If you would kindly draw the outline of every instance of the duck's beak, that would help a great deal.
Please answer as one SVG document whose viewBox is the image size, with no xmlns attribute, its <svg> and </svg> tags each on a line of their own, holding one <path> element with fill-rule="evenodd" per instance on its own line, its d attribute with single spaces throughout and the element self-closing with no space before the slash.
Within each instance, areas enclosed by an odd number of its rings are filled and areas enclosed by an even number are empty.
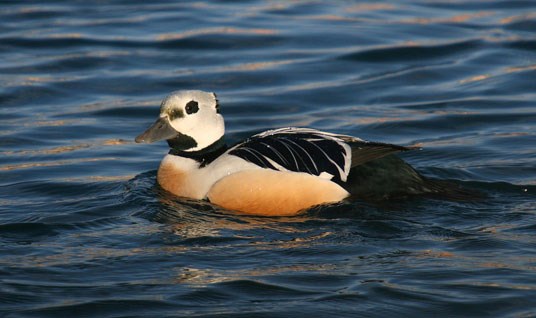
<svg viewBox="0 0 536 318">
<path fill-rule="evenodd" d="M 156 141 L 163 140 L 171 139 L 177 136 L 178 132 L 172 127 L 167 117 L 161 117 L 144 132 L 135 138 L 135 143 L 151 143 Z"/>
</svg>

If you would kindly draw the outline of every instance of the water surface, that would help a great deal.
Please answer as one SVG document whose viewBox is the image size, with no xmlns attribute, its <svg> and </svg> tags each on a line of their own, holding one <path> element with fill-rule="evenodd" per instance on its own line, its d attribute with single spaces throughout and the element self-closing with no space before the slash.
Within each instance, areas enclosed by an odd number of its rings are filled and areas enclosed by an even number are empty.
<svg viewBox="0 0 536 318">
<path fill-rule="evenodd" d="M 532 1 L 297 1 L 183 2 L 153 1 L 103 1 L 96 3 L 58 1 L 1 3 L 0 19 L 0 315 L 6 317 L 196 317 L 438 316 L 525 317 L 536 316 L 536 195 L 536 4 Z M 453 180 L 487 194 L 485 201 L 451 202 L 420 198 L 371 206 L 355 201 L 314 208 L 297 218 L 261 218 L 238 215 L 203 202 L 178 199 L 155 187 L 156 168 L 167 149 L 165 143 L 138 146 L 132 139 L 156 119 L 161 98 L 176 89 L 203 89 L 218 93 L 230 143 L 264 129 L 291 126 L 304 126 L 402 145 L 420 144 L 424 150 L 406 153 L 402 157 L 428 177 Z"/>
</svg>

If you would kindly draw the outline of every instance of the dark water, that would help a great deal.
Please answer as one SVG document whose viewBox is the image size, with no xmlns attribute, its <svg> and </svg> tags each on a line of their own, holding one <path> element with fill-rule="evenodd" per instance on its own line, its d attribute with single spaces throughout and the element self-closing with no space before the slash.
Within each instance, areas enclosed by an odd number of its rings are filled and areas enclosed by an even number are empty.
<svg viewBox="0 0 536 318">
<path fill-rule="evenodd" d="M 0 317 L 235 317 L 475 316 L 534 317 L 536 308 L 536 1 L 416 1 L 380 2 L 334 1 L 242 1 L 238 2 L 98 1 L 1 2 L 0 16 Z M 297 218 L 259 218 L 236 215 L 203 202 L 178 200 L 155 187 L 156 167 L 167 150 L 165 143 L 137 146 L 132 139 L 155 119 L 161 98 L 176 89 L 204 89 L 218 93 L 231 142 L 263 129 L 287 126 L 306 126 L 383 142 L 423 145 L 423 150 L 405 154 L 404 158 L 427 176 L 454 180 L 487 194 L 486 200 L 474 202 L 449 202 L 420 198 L 371 207 L 357 201 L 316 208 Z"/>
</svg>

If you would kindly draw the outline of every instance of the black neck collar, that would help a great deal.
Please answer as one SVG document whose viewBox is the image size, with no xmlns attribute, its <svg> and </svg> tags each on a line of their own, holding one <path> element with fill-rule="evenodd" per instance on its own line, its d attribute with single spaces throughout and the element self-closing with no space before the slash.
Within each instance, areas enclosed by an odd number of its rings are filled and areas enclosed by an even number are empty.
<svg viewBox="0 0 536 318">
<path fill-rule="evenodd" d="M 169 154 L 182 157 L 193 159 L 200 163 L 200 168 L 205 166 L 213 161 L 228 149 L 223 136 L 221 138 L 209 146 L 197 151 L 188 151 L 182 150 L 175 148 L 170 148 Z"/>
</svg>

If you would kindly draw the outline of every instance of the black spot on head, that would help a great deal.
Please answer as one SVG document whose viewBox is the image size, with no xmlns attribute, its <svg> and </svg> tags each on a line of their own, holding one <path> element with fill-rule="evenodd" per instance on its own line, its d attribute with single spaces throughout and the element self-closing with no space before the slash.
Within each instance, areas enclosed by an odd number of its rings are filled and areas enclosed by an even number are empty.
<svg viewBox="0 0 536 318">
<path fill-rule="evenodd" d="M 188 102 L 186 105 L 185 109 L 187 114 L 192 114 L 198 112 L 199 109 L 198 102 L 191 100 L 193 101 Z"/>
<path fill-rule="evenodd" d="M 184 112 L 180 109 L 173 109 L 168 112 L 169 119 L 171 120 L 171 121 L 177 118 L 181 118 L 184 117 Z"/>
</svg>

